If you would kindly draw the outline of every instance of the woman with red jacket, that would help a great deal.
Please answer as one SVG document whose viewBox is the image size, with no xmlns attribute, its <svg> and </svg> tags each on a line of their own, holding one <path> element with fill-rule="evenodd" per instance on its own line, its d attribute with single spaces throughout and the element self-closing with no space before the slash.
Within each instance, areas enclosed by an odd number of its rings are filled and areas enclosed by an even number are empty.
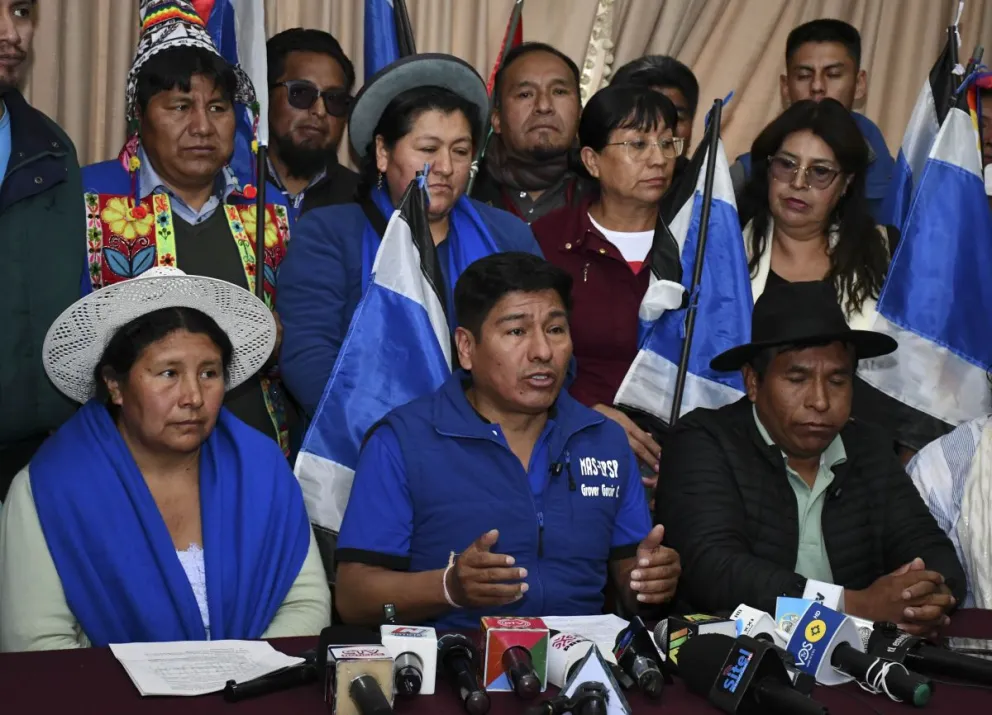
<svg viewBox="0 0 992 715">
<path fill-rule="evenodd" d="M 531 225 L 546 259 L 571 273 L 574 282 L 571 327 L 578 375 L 569 389 L 573 397 L 623 425 L 634 452 L 654 477 L 644 482 L 654 484 L 661 449 L 653 437 L 613 406 L 615 395 L 638 350 L 638 310 L 649 284 L 649 261 L 656 261 L 664 252 L 665 264 L 679 269 L 679 248 L 659 217 L 658 202 L 671 184 L 676 160 L 683 152 L 683 140 L 672 135 L 678 118 L 674 105 L 663 95 L 645 88 L 612 85 L 594 94 L 582 112 L 579 129 L 582 165 L 597 182 L 600 190 L 579 203 L 553 212 Z M 678 281 L 678 275 L 660 276 Z"/>
</svg>

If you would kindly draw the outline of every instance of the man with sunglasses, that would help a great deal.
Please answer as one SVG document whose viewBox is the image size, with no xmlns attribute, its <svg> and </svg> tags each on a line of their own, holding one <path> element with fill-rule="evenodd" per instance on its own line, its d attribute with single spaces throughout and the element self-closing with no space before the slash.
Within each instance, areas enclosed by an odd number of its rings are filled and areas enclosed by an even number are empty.
<svg viewBox="0 0 992 715">
<path fill-rule="evenodd" d="M 779 78 L 783 103 L 786 107 L 806 99 L 817 101 L 827 98 L 835 99 L 851 112 L 868 146 L 870 163 L 866 176 L 866 196 L 871 214 L 880 219 L 882 204 L 891 180 L 894 162 L 880 129 L 864 115 L 853 111 L 854 102 L 862 101 L 867 94 L 867 73 L 861 66 L 861 39 L 858 30 L 846 22 L 834 19 L 818 19 L 799 26 L 790 32 L 786 46 L 786 73 Z M 741 155 L 730 169 L 736 196 L 740 199 L 751 170 L 751 155 Z"/>
<path fill-rule="evenodd" d="M 267 43 L 268 77 L 270 88 L 269 116 L 271 136 L 269 151 L 271 180 L 287 198 L 293 220 L 312 208 L 353 201 L 359 176 L 338 163 L 337 153 L 352 100 L 351 92 L 355 81 L 354 67 L 335 38 L 328 33 L 315 29 L 293 28 L 273 36 Z"/>
</svg>

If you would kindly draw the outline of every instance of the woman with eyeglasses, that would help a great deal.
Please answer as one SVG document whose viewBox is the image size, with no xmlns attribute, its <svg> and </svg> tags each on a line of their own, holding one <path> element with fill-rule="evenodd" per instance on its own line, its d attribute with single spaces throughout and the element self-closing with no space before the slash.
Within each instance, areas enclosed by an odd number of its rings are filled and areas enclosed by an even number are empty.
<svg viewBox="0 0 992 715">
<path fill-rule="evenodd" d="M 614 406 L 614 397 L 638 350 L 638 309 L 650 282 L 649 263 L 668 266 L 666 279 L 679 281 L 679 248 L 659 217 L 658 203 L 671 184 L 676 161 L 684 149 L 683 140 L 673 135 L 678 113 L 669 98 L 644 87 L 612 85 L 596 93 L 584 108 L 579 125 L 580 157 L 585 171 L 598 182 L 599 192 L 573 207 L 563 207 L 531 225 L 546 258 L 570 273 L 574 279 L 573 306 L 570 321 L 578 374 L 569 389 L 572 396 L 622 425 L 646 475 L 645 483 L 651 485 L 656 480 L 660 447 L 655 438 Z"/>
<path fill-rule="evenodd" d="M 755 301 L 767 287 L 786 282 L 822 280 L 831 282 L 852 329 L 872 330 L 877 303 L 899 235 L 894 227 L 877 226 L 870 214 L 864 189 L 870 150 L 849 111 L 832 98 L 819 101 L 807 100 L 795 103 L 765 128 L 752 145 L 753 171 L 742 200 L 740 213 L 752 280 L 752 291 Z M 887 429 L 905 461 L 926 444 L 946 433 L 950 427 L 887 396 L 856 378 L 853 415 Z"/>
</svg>

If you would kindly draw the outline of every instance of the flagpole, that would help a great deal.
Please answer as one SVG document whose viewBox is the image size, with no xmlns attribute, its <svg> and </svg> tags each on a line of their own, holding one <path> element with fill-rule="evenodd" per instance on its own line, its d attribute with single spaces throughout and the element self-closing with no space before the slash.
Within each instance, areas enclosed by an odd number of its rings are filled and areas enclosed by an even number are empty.
<svg viewBox="0 0 992 715">
<path fill-rule="evenodd" d="M 948 26 L 947 30 L 951 64 L 952 68 L 957 66 L 959 62 L 958 45 L 958 28 L 956 24 Z M 951 76 L 952 90 L 951 96 L 948 101 L 948 106 L 945 108 L 948 112 L 954 105 L 956 92 L 960 84 L 960 80 L 957 75 L 952 72 Z"/>
<path fill-rule="evenodd" d="M 523 0 L 516 0 L 514 5 L 500 52 L 495 74 L 502 68 L 505 59 L 507 46 L 512 43 L 521 19 Z M 470 171 L 470 175 L 465 194 L 470 196 L 485 155 L 486 149 L 493 133 L 491 117 L 488 122 L 485 136 L 477 152 Z M 495 83 L 492 90 L 495 94 Z"/>
<path fill-rule="evenodd" d="M 255 295 L 264 302 L 265 263 L 264 258 L 266 208 L 266 191 L 268 164 L 267 159 L 267 147 L 259 142 L 257 154 L 256 174 L 257 178 L 256 197 L 256 227 L 255 262 L 256 273 L 255 280 Z"/>
<path fill-rule="evenodd" d="M 673 427 L 677 422 L 680 415 L 688 369 L 691 345 L 694 332 L 697 308 L 696 292 L 701 280 L 711 211 L 714 179 L 719 145 L 723 101 L 716 99 L 710 113 L 710 121 L 714 130 L 710 133 L 707 149 L 707 161 L 694 268 L 689 291 L 689 303 L 686 316 L 685 334 L 677 374 L 669 427 Z"/>
<path fill-rule="evenodd" d="M 404 0 L 394 0 L 394 22 L 396 30 L 397 42 L 400 59 L 401 58 L 416 54 L 415 40 L 407 8 Z"/>
</svg>

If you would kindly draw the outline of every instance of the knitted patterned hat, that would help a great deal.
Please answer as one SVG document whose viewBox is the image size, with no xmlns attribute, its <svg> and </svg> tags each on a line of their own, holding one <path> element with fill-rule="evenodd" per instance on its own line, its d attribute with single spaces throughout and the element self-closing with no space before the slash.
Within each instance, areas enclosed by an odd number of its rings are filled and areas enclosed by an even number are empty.
<svg viewBox="0 0 992 715">
<path fill-rule="evenodd" d="M 177 47 L 197 47 L 221 56 L 205 28 L 205 24 L 188 0 L 140 0 L 140 12 L 141 27 L 134 59 L 127 78 L 126 101 L 127 120 L 130 122 L 136 118 L 137 80 L 141 68 L 148 59 L 160 52 Z M 237 77 L 237 86 L 234 101 L 252 107 L 256 100 L 253 86 L 247 74 L 236 64 L 233 69 Z"/>
</svg>

